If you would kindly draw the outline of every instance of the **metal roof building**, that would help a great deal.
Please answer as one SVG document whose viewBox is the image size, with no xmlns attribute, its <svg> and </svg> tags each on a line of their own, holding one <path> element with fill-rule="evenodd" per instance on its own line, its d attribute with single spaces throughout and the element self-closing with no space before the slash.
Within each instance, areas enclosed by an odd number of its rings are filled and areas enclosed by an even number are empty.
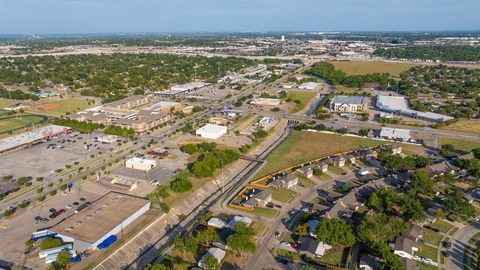
<svg viewBox="0 0 480 270">
<path fill-rule="evenodd" d="M 299 89 L 310 90 L 314 90 L 318 85 L 318 83 L 314 82 L 305 82 L 298 86 Z"/>
<path fill-rule="evenodd" d="M 32 131 L 27 132 L 17 135 L 5 138 L 0 140 L 0 153 L 4 152 L 25 146 L 29 144 L 32 144 L 48 138 L 52 137 L 61 133 L 65 133 L 70 132 L 71 128 L 63 126 L 55 125 L 49 125 L 51 126 L 42 127 Z"/>
<path fill-rule="evenodd" d="M 422 112 L 410 109 L 409 109 L 407 100 L 403 97 L 397 96 L 386 96 L 378 95 L 376 105 L 379 110 L 393 113 L 397 113 L 412 117 L 416 117 L 430 121 L 439 122 L 444 122 L 455 118 L 448 116 L 431 112 Z"/>
<path fill-rule="evenodd" d="M 386 139 L 408 141 L 411 139 L 411 130 L 399 129 L 384 127 L 381 129 L 380 136 L 381 137 Z"/>
<path fill-rule="evenodd" d="M 78 252 L 82 252 L 88 249 L 95 250 L 108 238 L 117 234 L 136 219 L 149 210 L 150 206 L 150 201 L 142 198 L 126 194 L 111 191 L 100 198 L 87 207 L 76 214 L 68 217 L 50 229 L 49 231 L 57 233 L 57 237 L 61 237 L 64 242 L 73 243 L 73 249 Z"/>
<path fill-rule="evenodd" d="M 227 126 L 223 126 L 212 124 L 206 124 L 206 125 L 196 130 L 196 136 L 198 136 L 204 138 L 213 139 L 217 139 L 221 137 L 227 133 Z"/>
</svg>

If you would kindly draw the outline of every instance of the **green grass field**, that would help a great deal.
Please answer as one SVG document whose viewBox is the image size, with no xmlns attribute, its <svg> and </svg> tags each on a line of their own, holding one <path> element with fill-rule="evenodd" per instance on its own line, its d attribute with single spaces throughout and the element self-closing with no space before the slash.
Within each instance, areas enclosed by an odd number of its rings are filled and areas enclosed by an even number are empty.
<svg viewBox="0 0 480 270">
<path fill-rule="evenodd" d="M 437 220 L 436 222 L 431 225 L 431 227 L 435 228 L 439 230 L 444 233 L 445 233 L 453 227 L 455 227 L 454 226 L 446 222 L 441 220 Z"/>
<path fill-rule="evenodd" d="M 369 147 L 382 145 L 384 142 L 362 138 L 351 137 L 332 134 L 327 134 L 315 132 L 299 131 L 293 131 L 268 157 L 265 165 L 256 176 L 259 177 L 267 175 L 289 166 L 338 153 L 355 150 L 364 147 Z"/>
<path fill-rule="evenodd" d="M 441 129 L 457 131 L 476 133 L 480 134 L 480 121 L 476 120 L 460 120 L 448 126 L 441 127 Z"/>
<path fill-rule="evenodd" d="M 0 119 L 0 132 L 7 132 L 11 130 L 28 126 L 39 123 L 43 121 L 43 118 L 38 116 L 30 116 L 26 115 L 28 116 L 20 116 L 17 118 L 18 117 Z"/>
<path fill-rule="evenodd" d="M 41 100 L 30 103 L 30 105 L 34 106 L 33 108 L 28 110 L 29 111 L 41 114 L 56 116 L 60 116 L 90 107 L 87 101 L 83 99 L 41 99 Z M 49 105 L 47 104 L 52 104 L 52 108 L 42 109 L 41 110 L 41 106 Z"/>
<path fill-rule="evenodd" d="M 304 109 L 311 99 L 315 97 L 316 93 L 312 92 L 302 91 L 288 91 L 287 94 L 286 98 L 288 99 L 288 98 L 292 100 L 292 104 L 294 104 L 294 106 L 290 109 L 290 113 L 296 113 Z M 294 101 L 299 99 L 300 103 L 295 103 Z"/>
<path fill-rule="evenodd" d="M 422 257 L 424 257 L 429 258 L 435 262 L 437 261 L 437 249 L 432 247 L 421 244 L 419 244 L 418 247 L 419 248 L 418 252 L 415 252 L 415 255 Z"/>
<path fill-rule="evenodd" d="M 423 238 L 426 242 L 431 244 L 433 245 L 437 245 L 437 247 L 440 243 L 442 238 L 442 235 L 441 234 L 429 229 L 425 229 Z"/>
<path fill-rule="evenodd" d="M 340 248 L 333 248 L 325 253 L 324 256 L 321 257 L 320 261 L 332 265 L 340 266 L 342 264 L 342 260 L 344 251 L 344 249 Z"/>
<path fill-rule="evenodd" d="M 268 189 L 272 192 L 272 199 L 281 202 L 288 202 L 294 198 L 297 194 L 297 193 L 291 190 L 282 188 L 278 189 L 270 188 L 272 189 Z"/>
<path fill-rule="evenodd" d="M 441 147 L 441 145 L 448 144 L 452 144 L 455 148 L 456 149 L 468 152 L 475 148 L 480 148 L 480 141 L 471 141 L 460 139 L 453 138 L 449 137 L 445 137 L 441 136 L 440 138 L 439 136 L 438 143 L 439 147 Z"/>
<path fill-rule="evenodd" d="M 329 63 L 332 63 L 336 69 L 339 69 L 350 75 L 361 75 L 375 73 L 388 73 L 394 77 L 398 77 L 400 73 L 409 69 L 412 67 L 417 66 L 416 64 L 401 63 L 397 63 L 374 61 L 333 61 Z"/>
<path fill-rule="evenodd" d="M 345 173 L 347 172 L 343 169 L 337 166 L 330 166 L 329 165 L 328 170 L 331 172 L 337 175 L 339 175 L 343 173 Z"/>
<path fill-rule="evenodd" d="M 303 176 L 299 174 L 297 174 L 299 183 L 303 185 L 305 187 L 311 187 L 315 185 L 316 184 L 315 181 L 314 181 Z"/>
</svg>

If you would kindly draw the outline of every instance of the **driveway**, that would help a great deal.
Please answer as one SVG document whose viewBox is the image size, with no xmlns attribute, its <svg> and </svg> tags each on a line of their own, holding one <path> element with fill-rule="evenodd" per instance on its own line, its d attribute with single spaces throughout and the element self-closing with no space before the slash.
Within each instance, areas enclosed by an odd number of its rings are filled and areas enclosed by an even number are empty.
<svg viewBox="0 0 480 270">
<path fill-rule="evenodd" d="M 459 230 L 452 236 L 451 241 L 451 247 L 447 251 L 448 255 L 445 259 L 446 269 L 451 270 L 460 270 L 469 269 L 473 270 L 472 262 L 470 258 L 465 265 L 463 260 L 463 256 L 466 247 L 470 247 L 474 248 L 473 245 L 468 243 L 469 239 L 473 237 L 475 234 L 480 232 L 480 223 L 475 223 L 464 227 Z"/>
</svg>

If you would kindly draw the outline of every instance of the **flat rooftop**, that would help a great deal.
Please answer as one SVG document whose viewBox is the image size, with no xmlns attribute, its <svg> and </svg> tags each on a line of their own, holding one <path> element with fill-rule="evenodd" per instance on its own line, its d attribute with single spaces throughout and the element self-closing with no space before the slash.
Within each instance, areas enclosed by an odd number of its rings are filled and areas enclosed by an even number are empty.
<svg viewBox="0 0 480 270">
<path fill-rule="evenodd" d="M 453 117 L 436 113 L 430 112 L 423 112 L 409 109 L 407 100 L 403 97 L 397 96 L 386 96 L 378 95 L 376 104 L 379 109 L 390 112 L 398 112 L 412 116 L 417 116 L 425 118 L 431 120 L 444 122 L 453 119 Z"/>
<path fill-rule="evenodd" d="M 64 126 L 54 125 L 49 125 L 51 126 L 41 127 L 35 130 L 9 137 L 0 140 L 0 152 L 8 150 L 27 144 L 43 139 L 46 137 L 53 136 L 60 133 L 70 129 L 70 128 Z"/>
<path fill-rule="evenodd" d="M 146 205 L 150 203 L 148 200 L 130 195 L 111 191 L 92 203 L 90 206 L 67 218 L 49 230 L 59 234 L 83 241 L 92 244 L 107 234 L 129 217 L 138 211 Z"/>
<path fill-rule="evenodd" d="M 358 104 L 360 105 L 364 103 L 365 97 L 363 96 L 335 96 L 331 101 L 332 104 L 338 103 L 345 104 L 343 103 L 350 104 Z"/>
<path fill-rule="evenodd" d="M 228 127 L 219 125 L 211 124 L 206 124 L 206 125 L 196 130 L 197 133 L 201 132 L 216 133 L 222 132 L 226 130 L 227 128 Z"/>
</svg>

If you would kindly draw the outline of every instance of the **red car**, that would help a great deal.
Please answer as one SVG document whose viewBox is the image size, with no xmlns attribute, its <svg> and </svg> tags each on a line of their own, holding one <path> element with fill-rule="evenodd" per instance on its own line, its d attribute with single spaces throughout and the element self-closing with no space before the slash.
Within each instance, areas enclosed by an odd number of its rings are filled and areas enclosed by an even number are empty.
<svg viewBox="0 0 480 270">
<path fill-rule="evenodd" d="M 291 246 L 292 248 L 297 249 L 300 247 L 300 244 L 296 243 L 292 243 Z"/>
<path fill-rule="evenodd" d="M 57 211 L 56 214 L 57 216 L 66 212 L 66 210 L 65 209 L 61 209 Z"/>
</svg>

